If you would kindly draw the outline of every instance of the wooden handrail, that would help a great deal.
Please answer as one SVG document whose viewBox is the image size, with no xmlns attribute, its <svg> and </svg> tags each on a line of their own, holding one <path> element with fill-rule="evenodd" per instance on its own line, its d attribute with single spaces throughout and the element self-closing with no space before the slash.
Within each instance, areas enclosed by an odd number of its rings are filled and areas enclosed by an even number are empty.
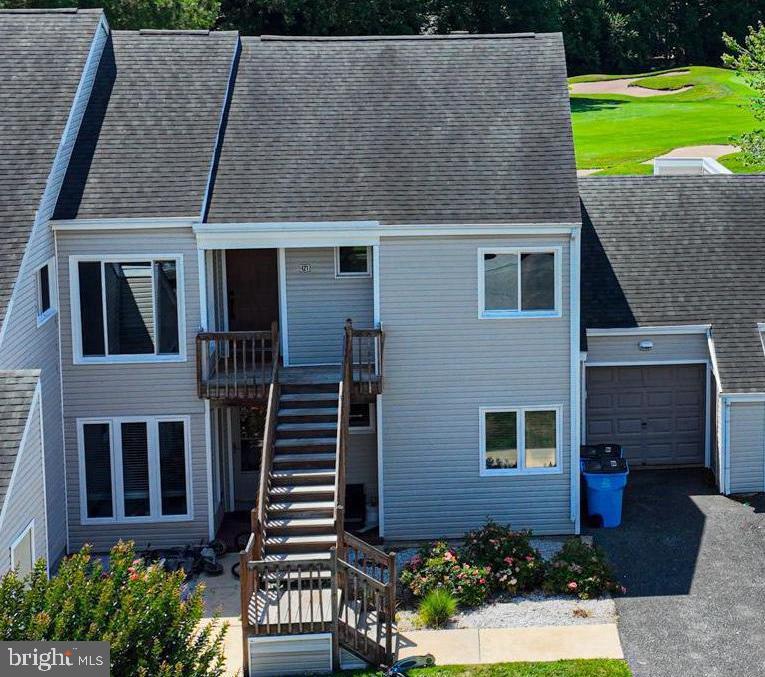
<svg viewBox="0 0 765 677">
<path fill-rule="evenodd" d="M 257 529 L 256 538 L 257 547 L 256 554 L 258 559 L 262 558 L 266 535 L 266 504 L 270 489 L 270 478 L 273 459 L 273 452 L 278 414 L 280 387 L 278 380 L 278 371 L 274 377 L 276 381 L 270 385 L 262 447 L 260 477 L 258 490 L 257 513 L 253 520 L 253 529 Z"/>
<path fill-rule="evenodd" d="M 275 381 L 280 359 L 279 325 L 275 321 L 269 331 L 205 331 L 197 333 L 196 342 L 196 361 L 198 392 L 200 398 L 228 400 L 261 400 L 266 397 L 268 386 Z"/>
<path fill-rule="evenodd" d="M 350 319 L 345 323 L 344 362 L 343 377 L 345 378 L 347 366 L 352 394 L 370 397 L 382 392 L 383 374 L 383 362 L 385 335 L 382 328 L 366 328 L 360 329 L 354 328 Z"/>
</svg>

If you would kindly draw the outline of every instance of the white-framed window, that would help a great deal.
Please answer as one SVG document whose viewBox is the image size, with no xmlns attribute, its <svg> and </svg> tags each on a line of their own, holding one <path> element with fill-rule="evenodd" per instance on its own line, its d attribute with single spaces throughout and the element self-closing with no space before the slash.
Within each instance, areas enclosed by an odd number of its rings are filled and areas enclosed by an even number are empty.
<svg viewBox="0 0 765 677">
<path fill-rule="evenodd" d="M 367 277 L 371 276 L 371 248 L 366 246 L 341 246 L 335 248 L 335 273 L 336 277 Z"/>
<path fill-rule="evenodd" d="M 349 430 L 350 434 L 357 433 L 368 433 L 376 431 L 376 409 L 373 403 L 353 403 L 350 405 Z"/>
<path fill-rule="evenodd" d="M 122 417 L 77 419 L 81 513 L 82 523 L 158 522 L 191 520 L 193 513 L 192 508 L 190 458 L 190 418 L 183 416 L 162 416 L 158 417 Z"/>
<path fill-rule="evenodd" d="M 37 327 L 41 326 L 56 314 L 58 302 L 57 299 L 57 285 L 55 259 L 51 258 L 35 270 L 36 298 Z"/>
<path fill-rule="evenodd" d="M 10 554 L 11 568 L 18 571 L 19 576 L 24 577 L 31 573 L 35 562 L 34 523 L 34 518 L 17 537 L 12 543 L 10 547 Z"/>
<path fill-rule="evenodd" d="M 506 248 L 478 248 L 478 271 L 479 317 L 486 319 L 525 317 L 561 317 L 561 247 L 538 247 Z"/>
<path fill-rule="evenodd" d="M 69 258 L 72 315 L 73 355 L 75 364 L 145 362 L 159 361 L 172 362 L 186 361 L 183 260 L 181 255 L 164 255 L 160 256 L 98 256 L 90 257 L 74 256 Z"/>
<path fill-rule="evenodd" d="M 492 475 L 558 474 L 562 472 L 561 432 L 562 420 L 562 405 L 550 406 L 502 407 L 480 407 L 480 475 Z"/>
</svg>

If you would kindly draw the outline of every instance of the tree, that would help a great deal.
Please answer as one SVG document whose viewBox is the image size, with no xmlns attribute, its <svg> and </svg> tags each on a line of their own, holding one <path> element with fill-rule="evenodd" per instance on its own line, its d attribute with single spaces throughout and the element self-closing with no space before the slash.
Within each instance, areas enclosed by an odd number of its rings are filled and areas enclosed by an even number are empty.
<svg viewBox="0 0 765 677">
<path fill-rule="evenodd" d="M 158 29 L 211 29 L 219 16 L 221 0 L 0 0 L 0 8 L 11 9 L 69 7 L 75 5 L 82 8 L 103 8 L 111 27 L 115 29 L 135 30 L 143 28 Z"/>
<path fill-rule="evenodd" d="M 730 51 L 723 56 L 724 63 L 730 67 L 735 69 L 740 76 L 744 78 L 756 94 L 750 101 L 750 107 L 756 120 L 760 122 L 765 122 L 765 26 L 761 21 L 756 28 L 750 26 L 742 44 L 733 37 L 727 34 L 722 35 L 725 47 Z M 742 148 L 744 162 L 749 165 L 758 164 L 765 164 L 765 128 L 761 127 L 741 136 L 737 140 Z"/>
<path fill-rule="evenodd" d="M 427 3 L 430 29 L 438 33 L 447 33 L 451 31 L 463 30 L 475 33 L 547 32 L 560 30 L 560 11 L 563 0 L 431 0 Z"/>
</svg>

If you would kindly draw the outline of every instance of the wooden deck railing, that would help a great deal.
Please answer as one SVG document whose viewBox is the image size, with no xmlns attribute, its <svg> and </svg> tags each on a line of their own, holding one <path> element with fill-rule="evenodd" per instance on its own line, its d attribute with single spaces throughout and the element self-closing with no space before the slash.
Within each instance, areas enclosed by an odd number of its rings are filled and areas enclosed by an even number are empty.
<svg viewBox="0 0 765 677">
<path fill-rule="evenodd" d="M 280 354 L 278 324 L 274 322 L 270 331 L 200 332 L 196 338 L 196 357 L 198 392 L 199 397 L 224 400 L 256 400 L 265 398 L 278 366 Z"/>
<path fill-rule="evenodd" d="M 247 640 L 250 636 L 304 634 L 331 631 L 334 645 L 333 654 L 337 661 L 340 647 L 347 648 L 375 665 L 391 665 L 394 653 L 395 615 L 396 606 L 395 587 L 395 558 L 344 532 L 340 548 L 332 549 L 328 560 L 263 561 L 255 558 L 255 536 L 251 536 L 246 549 L 240 553 L 240 576 L 245 665 L 249 655 Z"/>
<path fill-rule="evenodd" d="M 385 335 L 381 328 L 363 329 L 354 328 L 349 318 L 345 325 L 345 335 L 343 369 L 343 378 L 345 378 L 346 369 L 350 368 L 350 380 L 353 396 L 370 397 L 383 392 L 383 364 Z"/>
<path fill-rule="evenodd" d="M 280 392 L 280 385 L 278 381 L 278 370 L 273 373 L 273 381 L 269 389 L 268 402 L 264 427 L 259 484 L 258 489 L 258 499 L 252 522 L 252 530 L 255 537 L 255 553 L 258 559 L 262 557 L 265 540 L 266 510 L 266 505 L 271 488 L 271 471 L 273 463 L 274 444 L 276 435 Z"/>
</svg>

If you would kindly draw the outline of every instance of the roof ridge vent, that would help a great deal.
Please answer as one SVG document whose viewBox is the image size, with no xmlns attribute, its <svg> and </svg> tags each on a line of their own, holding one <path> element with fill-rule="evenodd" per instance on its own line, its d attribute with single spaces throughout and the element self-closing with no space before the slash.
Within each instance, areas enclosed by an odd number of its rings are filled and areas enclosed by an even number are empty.
<svg viewBox="0 0 765 677">
<path fill-rule="evenodd" d="M 446 34 L 389 35 L 332 36 L 304 36 L 270 35 L 255 36 L 255 39 L 271 42 L 364 42 L 387 41 L 437 41 L 466 39 L 473 40 L 492 40 L 534 38 L 538 35 L 534 32 L 520 33 L 501 33 L 491 34 L 471 33 L 464 31 L 456 31 Z"/>
<path fill-rule="evenodd" d="M 200 29 L 189 29 L 185 30 L 179 29 L 141 29 L 137 32 L 142 35 L 188 35 L 207 36 L 210 34 L 210 30 Z"/>
<path fill-rule="evenodd" d="M 76 7 L 69 7 L 65 8 L 0 8 L 0 13 L 7 14 L 75 14 L 82 11 L 94 11 L 92 10 L 82 10 Z M 102 12 L 99 8 L 97 11 Z"/>
</svg>

